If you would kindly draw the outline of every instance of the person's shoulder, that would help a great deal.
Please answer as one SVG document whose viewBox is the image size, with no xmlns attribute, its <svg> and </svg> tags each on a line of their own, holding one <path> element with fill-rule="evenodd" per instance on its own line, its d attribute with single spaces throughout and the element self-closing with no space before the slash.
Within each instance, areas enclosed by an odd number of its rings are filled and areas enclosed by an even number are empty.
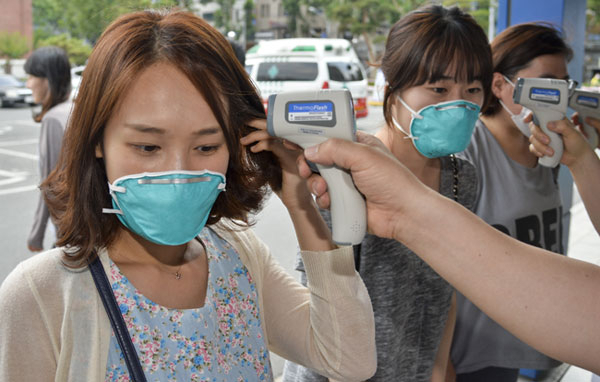
<svg viewBox="0 0 600 382">
<path fill-rule="evenodd" d="M 68 100 L 56 105 L 47 111 L 42 118 L 42 123 L 46 123 L 57 122 L 62 125 L 66 125 L 66 121 L 67 121 L 71 111 L 73 105 L 72 101 Z"/>
<path fill-rule="evenodd" d="M 5 279 L 0 287 L 0 298 L 3 299 L 7 296 L 16 295 L 20 296 L 33 290 L 47 290 L 54 286 L 63 273 L 60 268 L 64 268 L 61 261 L 63 250 L 56 248 L 33 256 L 19 263 L 11 273 Z"/>
<path fill-rule="evenodd" d="M 258 238 L 247 223 L 229 219 L 223 218 L 216 223 L 208 227 L 221 238 L 236 248 L 239 252 L 250 253 L 255 252 L 264 245 Z"/>
<path fill-rule="evenodd" d="M 251 234 L 251 229 L 247 224 L 233 220 L 224 218 L 221 218 L 218 222 L 214 224 L 209 227 L 211 229 L 221 237 L 227 240 L 233 238 L 239 238 L 244 237 Z"/>
<path fill-rule="evenodd" d="M 245 265 L 256 262 L 261 263 L 265 261 L 265 256 L 268 251 L 265 244 L 256 236 L 254 232 L 248 224 L 234 220 L 223 218 L 216 223 L 208 227 L 222 239 L 234 247 L 240 256 Z"/>
<path fill-rule="evenodd" d="M 490 140 L 491 134 L 485 125 L 481 120 L 478 120 L 473 133 L 469 144 L 465 150 L 457 154 L 458 157 L 468 160 L 477 167 L 479 161 L 487 157 L 486 152 L 490 150 Z"/>
</svg>

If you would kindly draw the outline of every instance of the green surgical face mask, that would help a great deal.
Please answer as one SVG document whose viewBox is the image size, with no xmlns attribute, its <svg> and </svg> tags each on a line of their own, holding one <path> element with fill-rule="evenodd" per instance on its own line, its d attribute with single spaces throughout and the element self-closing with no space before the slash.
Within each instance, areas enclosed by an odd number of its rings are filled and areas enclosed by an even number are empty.
<svg viewBox="0 0 600 382">
<path fill-rule="evenodd" d="M 393 116 L 392 121 L 398 129 L 407 135 L 406 139 L 411 139 L 417 151 L 426 157 L 433 158 L 445 156 L 463 151 L 469 144 L 476 122 L 479 117 L 480 108 L 477 104 L 464 100 L 455 100 L 426 106 L 417 112 L 411 108 L 398 96 L 400 103 L 411 112 L 412 117 L 408 132 L 406 132 Z"/>
<path fill-rule="evenodd" d="M 123 225 L 133 232 L 154 243 L 171 246 L 183 244 L 188 242 L 198 235 L 205 225 L 211 210 L 218 196 L 225 188 L 225 176 L 221 173 L 206 171 L 176 171 L 134 174 L 122 177 L 109 184 L 109 191 L 112 198 L 113 209 L 103 209 L 103 213 L 115 213 Z"/>
</svg>

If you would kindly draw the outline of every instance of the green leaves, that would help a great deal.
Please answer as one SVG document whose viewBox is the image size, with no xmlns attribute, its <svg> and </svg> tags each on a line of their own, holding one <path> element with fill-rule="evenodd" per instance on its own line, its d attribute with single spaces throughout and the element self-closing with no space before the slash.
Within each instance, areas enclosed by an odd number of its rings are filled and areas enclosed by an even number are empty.
<svg viewBox="0 0 600 382">
<path fill-rule="evenodd" d="M 18 32 L 9 33 L 7 32 L 0 32 L 0 55 L 5 57 L 14 59 L 19 58 L 29 51 L 29 43 L 27 38 Z"/>
<path fill-rule="evenodd" d="M 84 65 L 92 50 L 91 46 L 80 39 L 70 37 L 66 34 L 58 34 L 38 41 L 35 47 L 50 46 L 58 46 L 66 51 L 73 66 Z"/>
<path fill-rule="evenodd" d="M 90 42 L 93 45 L 106 27 L 115 19 L 122 14 L 150 8 L 159 8 L 179 6 L 185 8 L 189 6 L 190 0 L 91 0 L 33 0 L 33 14 L 35 27 L 44 31 L 43 35 L 65 33 L 73 37 Z"/>
</svg>

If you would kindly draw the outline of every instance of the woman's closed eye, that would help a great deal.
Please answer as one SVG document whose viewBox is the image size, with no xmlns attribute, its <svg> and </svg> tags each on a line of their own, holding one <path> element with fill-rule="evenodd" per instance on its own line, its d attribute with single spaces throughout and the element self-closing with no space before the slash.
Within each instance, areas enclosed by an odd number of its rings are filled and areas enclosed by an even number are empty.
<svg viewBox="0 0 600 382">
<path fill-rule="evenodd" d="M 155 145 L 139 144 L 132 144 L 131 146 L 138 151 L 144 154 L 148 154 L 153 153 L 159 150 L 160 146 Z"/>
<path fill-rule="evenodd" d="M 196 150 L 200 152 L 202 154 L 210 154 L 217 151 L 219 149 L 221 145 L 202 145 L 197 147 L 196 146 Z"/>
</svg>

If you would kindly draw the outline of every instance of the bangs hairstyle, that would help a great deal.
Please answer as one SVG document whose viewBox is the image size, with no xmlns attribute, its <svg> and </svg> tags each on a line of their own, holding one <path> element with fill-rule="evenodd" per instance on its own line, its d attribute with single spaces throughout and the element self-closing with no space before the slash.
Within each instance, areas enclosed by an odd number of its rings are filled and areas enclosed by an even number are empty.
<svg viewBox="0 0 600 382">
<path fill-rule="evenodd" d="M 476 22 L 473 17 L 456 7 L 448 8 L 437 5 L 421 8 L 408 14 L 397 22 L 390 31 L 387 39 L 385 53 L 381 63 L 381 68 L 388 84 L 384 96 L 384 114 L 386 122 L 391 126 L 391 106 L 394 102 L 392 96 L 405 89 L 440 80 L 449 77 L 457 81 L 472 82 L 479 79 L 484 89 L 484 106 L 489 98 L 492 76 L 492 63 L 490 47 L 484 31 Z"/>
<path fill-rule="evenodd" d="M 28 74 L 37 77 L 47 79 L 48 85 L 49 97 L 43 101 L 41 112 L 33 117 L 36 122 L 40 122 L 47 111 L 58 104 L 64 102 L 69 98 L 71 90 L 71 79 L 70 64 L 67 53 L 61 48 L 54 46 L 48 46 L 36 49 L 25 62 L 24 71 Z"/>
<path fill-rule="evenodd" d="M 564 56 L 566 61 L 571 61 L 573 54 L 572 50 L 566 43 L 560 30 L 551 24 L 540 22 L 538 23 L 527 23 L 515 25 L 506 29 L 494 38 L 491 45 L 493 60 L 493 71 L 500 73 L 506 76 L 514 82 L 516 74 L 530 65 L 531 61 L 540 56 L 560 54 Z M 498 98 L 491 94 L 491 98 L 487 108 L 483 109 L 483 115 L 493 115 L 497 113 L 502 109 L 500 104 Z"/>
<path fill-rule="evenodd" d="M 222 218 L 237 219 L 242 225 L 249 224 L 248 215 L 259 209 L 270 184 L 274 190 L 281 185 L 281 171 L 276 158 L 270 152 L 252 153 L 241 145 L 240 138 L 255 130 L 246 125 L 252 119 L 265 118 L 264 108 L 246 72 L 236 58 L 230 45 L 220 33 L 200 18 L 188 12 L 144 11 L 122 16 L 112 23 L 101 36 L 89 59 L 65 136 L 58 165 L 42 186 L 47 204 L 58 225 L 58 246 L 69 246 L 69 255 L 64 258 L 68 265 L 83 266 L 94 256 L 96 248 L 108 247 L 115 237 L 121 224 L 116 216 L 102 213 L 102 208 L 112 206 L 103 159 L 95 157 L 95 148 L 102 144 L 104 127 L 127 91 L 142 71 L 155 63 L 169 63 L 182 72 L 202 95 L 210 107 L 223 131 L 229 152 L 229 162 L 227 172 L 227 191 L 219 194 L 206 224 L 214 224 Z"/>
</svg>

